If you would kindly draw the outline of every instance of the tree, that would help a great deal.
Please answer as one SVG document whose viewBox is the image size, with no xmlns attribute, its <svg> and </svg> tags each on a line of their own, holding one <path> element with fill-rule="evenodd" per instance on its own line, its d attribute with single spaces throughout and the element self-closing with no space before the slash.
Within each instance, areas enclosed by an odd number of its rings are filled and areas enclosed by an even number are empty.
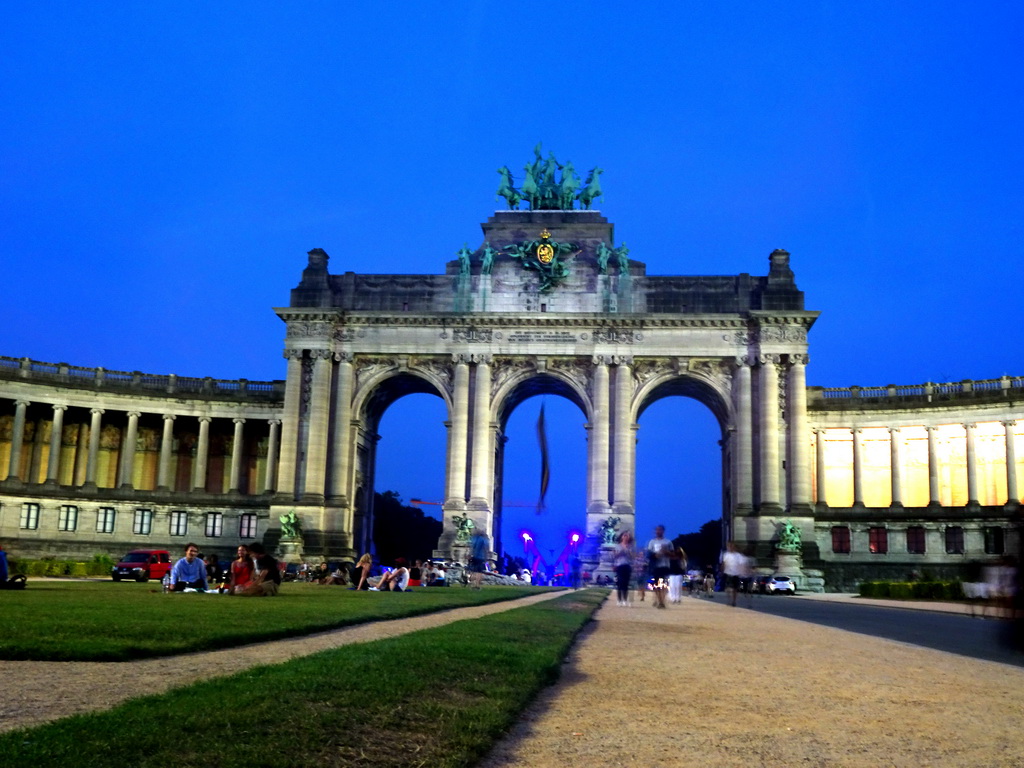
<svg viewBox="0 0 1024 768">
<path fill-rule="evenodd" d="M 377 556 L 382 563 L 391 564 L 399 556 L 412 563 L 415 559 L 426 560 L 432 557 L 442 530 L 442 522 L 423 514 L 422 510 L 416 507 L 405 505 L 397 492 L 374 493 L 373 539 Z"/>
<path fill-rule="evenodd" d="M 697 532 L 677 535 L 673 540 L 673 544 L 680 546 L 686 551 L 690 569 L 703 569 L 709 567 L 717 567 L 718 562 L 722 548 L 722 523 L 721 518 L 704 523 Z"/>
</svg>

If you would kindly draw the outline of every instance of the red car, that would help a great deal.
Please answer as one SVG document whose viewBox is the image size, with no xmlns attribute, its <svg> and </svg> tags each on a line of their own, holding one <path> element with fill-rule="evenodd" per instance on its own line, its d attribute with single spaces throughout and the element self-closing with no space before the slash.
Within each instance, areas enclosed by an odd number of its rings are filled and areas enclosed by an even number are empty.
<svg viewBox="0 0 1024 768">
<path fill-rule="evenodd" d="M 151 579 L 162 579 L 172 567 L 169 550 L 151 550 L 141 549 L 130 551 L 112 568 L 111 574 L 114 581 L 119 581 L 123 579 L 132 579 L 143 583 Z"/>
</svg>

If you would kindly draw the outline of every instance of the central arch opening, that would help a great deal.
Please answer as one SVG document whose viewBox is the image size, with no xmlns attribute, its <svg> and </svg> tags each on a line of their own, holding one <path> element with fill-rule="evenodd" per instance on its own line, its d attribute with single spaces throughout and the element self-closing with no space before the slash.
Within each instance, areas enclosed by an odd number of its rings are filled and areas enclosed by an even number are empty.
<svg viewBox="0 0 1024 768">
<path fill-rule="evenodd" d="M 522 558 L 532 570 L 538 560 L 549 578 L 553 576 L 571 544 L 573 534 L 578 534 L 581 546 L 585 534 L 587 495 L 587 445 L 584 414 L 579 396 L 566 384 L 551 376 L 538 376 L 522 383 L 506 398 L 499 420 L 503 441 L 502 461 L 496 472 L 496 510 L 501 509 L 495 521 L 496 546 L 509 558 Z M 538 431 L 538 421 L 543 407 L 549 474 L 548 486 L 543 510 L 539 511 L 542 460 Z M 524 543 L 523 533 L 530 535 L 529 543 Z"/>
<path fill-rule="evenodd" d="M 636 504 L 637 538 L 641 544 L 651 537 L 655 525 L 664 524 L 668 538 L 699 532 L 704 524 L 722 522 L 725 505 L 724 490 L 726 478 L 722 445 L 723 425 L 728 418 L 722 399 L 704 383 L 677 377 L 660 385 L 646 397 L 638 419 L 636 463 Z M 691 566 L 714 565 L 717 560 L 718 542 L 706 552 L 691 552 Z"/>
</svg>

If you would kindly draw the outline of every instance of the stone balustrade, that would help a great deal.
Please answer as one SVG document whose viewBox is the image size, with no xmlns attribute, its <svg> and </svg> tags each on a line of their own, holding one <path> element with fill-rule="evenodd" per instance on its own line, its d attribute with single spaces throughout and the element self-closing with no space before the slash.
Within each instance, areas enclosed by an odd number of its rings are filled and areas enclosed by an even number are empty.
<svg viewBox="0 0 1024 768">
<path fill-rule="evenodd" d="M 61 386 L 128 391 L 150 394 L 166 394 L 184 398 L 219 399 L 254 402 L 283 402 L 285 381 L 251 381 L 246 379 L 230 380 L 178 376 L 174 374 L 160 375 L 75 366 L 64 363 L 51 363 L 35 361 L 28 358 L 16 358 L 0 356 L 0 379 L 17 379 Z"/>
</svg>

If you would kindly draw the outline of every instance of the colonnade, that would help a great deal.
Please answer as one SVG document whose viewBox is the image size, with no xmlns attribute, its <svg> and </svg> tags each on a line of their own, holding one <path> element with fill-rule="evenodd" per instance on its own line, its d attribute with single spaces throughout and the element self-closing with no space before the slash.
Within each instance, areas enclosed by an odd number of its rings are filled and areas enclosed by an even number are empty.
<svg viewBox="0 0 1024 768">
<path fill-rule="evenodd" d="M 248 419 L 242 416 L 219 416 L 145 412 L 141 410 L 120 410 L 103 407 L 71 406 L 67 403 L 36 403 L 36 437 L 30 446 L 26 446 L 25 437 L 31 400 L 19 399 L 15 401 L 5 480 L 9 483 L 42 484 L 49 487 L 65 486 L 89 489 L 112 487 L 125 490 L 187 491 L 206 492 L 210 484 L 209 474 L 211 422 L 231 421 L 231 451 L 224 478 L 214 478 L 215 490 L 231 493 L 266 492 L 273 491 L 281 420 L 277 418 Z M 141 419 L 151 422 L 156 418 L 162 419 L 154 483 L 137 483 L 135 478 Z M 175 422 L 180 418 L 196 418 L 197 432 L 194 446 L 190 451 L 191 471 L 184 488 L 172 475 L 172 462 L 180 453 L 175 451 Z M 257 487 L 242 488 L 245 445 L 266 439 L 266 461 L 262 483 Z M 109 424 L 116 424 L 119 431 L 117 444 L 110 452 L 118 457 L 111 478 L 99 478 L 102 430 Z M 70 444 L 72 450 L 65 450 L 67 410 L 76 407 L 81 417 Z M 40 429 L 48 420 L 51 424 L 48 444 L 44 446 Z"/>
<path fill-rule="evenodd" d="M 948 468 L 940 451 L 939 438 L 942 430 L 958 426 L 963 430 L 964 458 L 962 482 L 966 488 L 966 506 L 981 507 L 984 501 L 979 485 L 978 422 L 967 422 L 958 425 L 940 424 L 919 425 L 927 432 L 927 502 L 929 507 L 943 507 L 942 486 L 943 470 Z M 905 445 L 905 431 L 913 427 L 890 426 L 885 428 L 889 436 L 889 477 L 890 507 L 902 508 L 906 502 L 905 463 L 903 456 Z M 1016 420 L 1000 420 L 1005 468 L 1006 506 L 1017 506 L 1020 502 L 1018 475 Z M 852 437 L 852 486 L 854 507 L 866 507 L 866 472 L 864 438 L 864 427 L 841 428 Z M 840 428 L 818 426 L 813 429 L 815 441 L 816 486 L 816 503 L 823 508 L 829 506 L 829 467 L 826 457 L 826 447 L 828 434 L 838 432 Z"/>
</svg>

